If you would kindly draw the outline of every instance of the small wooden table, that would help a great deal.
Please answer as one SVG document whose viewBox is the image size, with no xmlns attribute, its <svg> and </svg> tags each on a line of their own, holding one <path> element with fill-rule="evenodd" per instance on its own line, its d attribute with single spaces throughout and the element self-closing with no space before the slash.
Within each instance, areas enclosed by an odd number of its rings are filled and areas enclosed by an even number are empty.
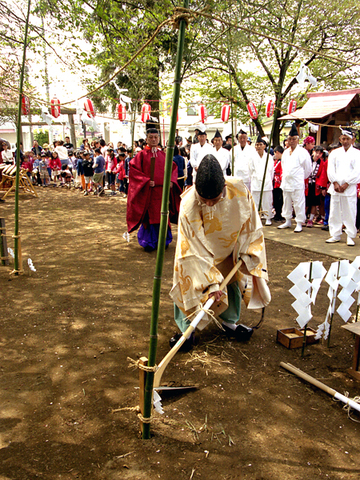
<svg viewBox="0 0 360 480">
<path fill-rule="evenodd" d="M 358 380 L 360 380 L 360 372 L 359 368 L 360 364 L 360 322 L 355 322 L 357 323 L 347 324 L 342 326 L 342 327 L 355 335 L 355 347 L 352 367 L 346 371 L 353 377 Z"/>
</svg>

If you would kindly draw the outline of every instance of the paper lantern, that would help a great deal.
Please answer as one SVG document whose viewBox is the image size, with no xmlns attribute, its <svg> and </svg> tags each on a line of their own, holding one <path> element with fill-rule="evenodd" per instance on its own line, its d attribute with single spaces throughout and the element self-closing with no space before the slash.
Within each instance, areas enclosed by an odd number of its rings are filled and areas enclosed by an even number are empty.
<svg viewBox="0 0 360 480">
<path fill-rule="evenodd" d="M 84 108 L 87 113 L 88 117 L 91 118 L 95 117 L 96 114 L 94 109 L 93 104 L 91 100 L 86 98 L 84 102 Z"/>
<path fill-rule="evenodd" d="M 122 121 L 126 120 L 126 107 L 124 105 L 120 104 L 119 103 L 117 107 L 118 113 L 118 117 L 120 121 Z"/>
<path fill-rule="evenodd" d="M 199 115 L 201 123 L 204 123 L 207 118 L 207 111 L 205 105 L 201 104 L 199 107 Z"/>
<path fill-rule="evenodd" d="M 269 100 L 269 102 L 267 104 L 266 111 L 266 115 L 268 118 L 272 116 L 274 112 L 275 104 L 273 100 Z"/>
<path fill-rule="evenodd" d="M 60 100 L 55 97 L 51 100 L 51 114 L 54 118 L 58 118 L 59 117 L 61 112 L 60 105 Z"/>
<path fill-rule="evenodd" d="M 258 117 L 258 112 L 256 107 L 254 103 L 255 102 L 249 102 L 247 106 L 247 109 L 251 118 L 253 119 L 257 119 Z"/>
<path fill-rule="evenodd" d="M 145 103 L 142 105 L 141 114 L 141 120 L 144 124 L 150 117 L 151 107 L 149 104 Z"/>
<path fill-rule="evenodd" d="M 288 107 L 288 113 L 289 115 L 295 112 L 297 108 L 297 101 L 295 100 L 291 100 Z"/>
<path fill-rule="evenodd" d="M 21 106 L 22 114 L 24 115 L 28 115 L 30 112 L 30 102 L 28 97 L 24 95 L 22 95 Z"/>
<path fill-rule="evenodd" d="M 227 122 L 229 120 L 230 110 L 230 105 L 226 104 L 225 103 L 222 107 L 221 112 L 221 119 L 223 122 Z"/>
</svg>

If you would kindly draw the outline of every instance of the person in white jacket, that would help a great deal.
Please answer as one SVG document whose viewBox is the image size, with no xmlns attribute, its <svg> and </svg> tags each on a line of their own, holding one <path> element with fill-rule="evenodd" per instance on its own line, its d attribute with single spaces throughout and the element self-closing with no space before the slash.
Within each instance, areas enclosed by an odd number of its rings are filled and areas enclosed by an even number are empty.
<svg viewBox="0 0 360 480">
<path fill-rule="evenodd" d="M 342 230 L 342 226 L 345 225 L 345 232 L 347 235 L 347 246 L 355 246 L 354 238 L 356 237 L 357 231 L 355 224 L 356 220 L 357 202 L 357 185 L 360 181 L 360 151 L 353 147 L 354 136 L 351 130 L 342 128 L 339 140 L 342 146 L 332 151 L 329 156 L 327 173 L 329 181 L 331 182 L 328 192 L 331 196 L 330 208 L 329 225 L 330 238 L 325 241 L 328 243 L 335 243 L 340 241 Z"/>
<path fill-rule="evenodd" d="M 238 143 L 234 148 L 234 176 L 242 179 L 248 189 L 250 190 L 251 186 L 249 167 L 249 163 L 251 159 L 255 156 L 256 153 L 255 148 L 248 144 L 248 139 L 247 134 L 244 130 L 240 129 L 237 135 Z"/>
<path fill-rule="evenodd" d="M 267 166 L 266 165 L 267 156 L 266 147 L 266 142 L 259 134 L 255 146 L 256 153 L 250 158 L 249 167 L 251 182 L 251 192 L 257 208 L 258 210 L 259 207 L 261 192 L 263 178 L 266 166 L 265 180 L 261 205 L 261 209 L 266 213 L 266 220 L 265 225 L 267 226 L 271 225 L 273 196 L 272 194 L 273 188 L 274 166 L 273 156 L 269 154 Z"/>
<path fill-rule="evenodd" d="M 199 130 L 198 137 L 199 142 L 191 146 L 190 154 L 190 158 L 189 162 L 192 168 L 192 180 L 193 184 L 195 183 L 196 175 L 197 170 L 203 158 L 207 155 L 213 153 L 213 146 L 209 143 L 207 143 L 207 138 L 206 129 L 205 125 L 201 124 L 196 128 Z"/>
<path fill-rule="evenodd" d="M 217 129 L 215 134 L 212 140 L 214 146 L 213 149 L 212 154 L 218 161 L 221 167 L 224 177 L 231 174 L 231 156 L 229 150 L 223 148 L 223 142 L 222 137 L 218 129 Z"/>
<path fill-rule="evenodd" d="M 288 137 L 288 143 L 289 147 L 284 152 L 281 160 L 282 168 L 282 177 L 281 188 L 283 192 L 284 203 L 283 201 L 282 216 L 285 218 L 286 222 L 278 227 L 280 229 L 291 228 L 292 208 L 294 208 L 296 225 L 294 232 L 298 233 L 302 231 L 302 224 L 306 221 L 305 198 L 305 179 L 308 178 L 312 171 L 311 160 L 310 156 L 306 149 L 299 146 L 299 135 L 295 125 L 293 124 Z"/>
</svg>

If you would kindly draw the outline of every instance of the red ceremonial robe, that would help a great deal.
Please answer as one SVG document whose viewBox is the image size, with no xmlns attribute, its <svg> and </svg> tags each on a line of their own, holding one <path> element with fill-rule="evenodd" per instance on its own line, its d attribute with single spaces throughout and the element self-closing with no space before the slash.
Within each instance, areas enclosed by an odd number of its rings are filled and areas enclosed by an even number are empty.
<svg viewBox="0 0 360 480">
<path fill-rule="evenodd" d="M 163 188 L 165 161 L 165 153 L 161 150 L 157 150 L 154 155 L 149 147 L 145 147 L 145 149 L 138 153 L 129 163 L 129 182 L 127 202 L 127 224 L 129 233 L 137 229 L 143 222 L 145 227 L 149 224 L 160 224 L 161 204 Z M 177 183 L 177 166 L 173 161 L 173 166 L 171 178 L 173 186 L 170 190 L 169 208 L 170 220 L 173 223 L 177 223 L 177 219 L 179 208 L 181 190 Z M 151 157 L 155 157 L 154 180 L 155 186 L 150 188 L 150 183 Z"/>
</svg>

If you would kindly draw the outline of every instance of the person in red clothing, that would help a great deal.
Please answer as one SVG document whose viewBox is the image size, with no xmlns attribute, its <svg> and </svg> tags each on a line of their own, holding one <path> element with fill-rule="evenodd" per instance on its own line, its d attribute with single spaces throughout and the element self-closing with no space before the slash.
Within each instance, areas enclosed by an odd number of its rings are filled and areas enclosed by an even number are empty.
<svg viewBox="0 0 360 480">
<path fill-rule="evenodd" d="M 115 178 L 116 176 L 115 171 L 117 167 L 117 160 L 115 155 L 114 150 L 112 147 L 108 147 L 107 150 L 107 154 L 105 158 L 106 164 L 105 163 L 106 180 L 111 190 L 111 195 L 116 195 L 115 188 Z"/>
<path fill-rule="evenodd" d="M 129 163 L 129 182 L 127 202 L 127 224 L 129 233 L 135 230 L 140 226 L 138 233 L 138 242 L 145 250 L 149 252 L 157 248 L 161 213 L 161 206 L 165 165 L 165 153 L 158 147 L 160 138 L 157 128 L 150 128 L 147 132 L 146 140 L 147 144 L 145 148 L 139 152 Z M 173 161 L 170 190 L 170 220 L 177 224 L 177 217 L 179 209 L 181 190 L 177 183 L 177 166 Z M 173 240 L 169 223 L 166 241 L 166 247 Z"/>
<path fill-rule="evenodd" d="M 125 171 L 125 152 L 121 151 L 118 155 L 117 160 L 118 161 L 117 166 L 115 170 L 116 180 L 120 194 L 124 197 L 126 197 L 124 185 Z"/>
<path fill-rule="evenodd" d="M 273 159 L 274 159 L 274 167 L 273 190 L 273 205 L 275 212 L 274 221 L 282 221 L 285 219 L 281 215 L 282 208 L 283 204 L 283 196 L 282 189 L 280 188 L 282 177 L 282 173 L 281 158 L 284 151 L 284 147 L 280 146 L 275 147 Z"/>
<path fill-rule="evenodd" d="M 312 161 L 312 172 L 308 179 L 308 193 L 306 199 L 306 203 L 309 213 L 309 219 L 306 225 L 308 227 L 313 227 L 318 207 L 320 211 L 320 204 L 324 205 L 324 198 L 326 194 L 327 186 L 327 176 L 326 172 L 327 168 L 327 164 L 324 164 L 324 149 L 320 146 L 316 146 L 313 152 Z"/>
<path fill-rule="evenodd" d="M 330 196 L 327 192 L 329 185 L 329 181 L 327 175 L 327 167 L 328 163 L 327 152 L 320 146 L 314 147 L 314 160 L 320 160 L 320 164 L 317 177 L 316 178 L 316 183 L 318 195 L 320 196 L 319 211 L 321 218 L 321 220 L 317 223 L 326 226 L 328 222 L 329 213 L 330 205 Z"/>
<path fill-rule="evenodd" d="M 53 151 L 49 162 L 49 166 L 51 170 L 51 172 L 52 180 L 56 183 L 60 174 L 61 170 L 61 162 L 58 153 L 55 151 Z"/>
</svg>

